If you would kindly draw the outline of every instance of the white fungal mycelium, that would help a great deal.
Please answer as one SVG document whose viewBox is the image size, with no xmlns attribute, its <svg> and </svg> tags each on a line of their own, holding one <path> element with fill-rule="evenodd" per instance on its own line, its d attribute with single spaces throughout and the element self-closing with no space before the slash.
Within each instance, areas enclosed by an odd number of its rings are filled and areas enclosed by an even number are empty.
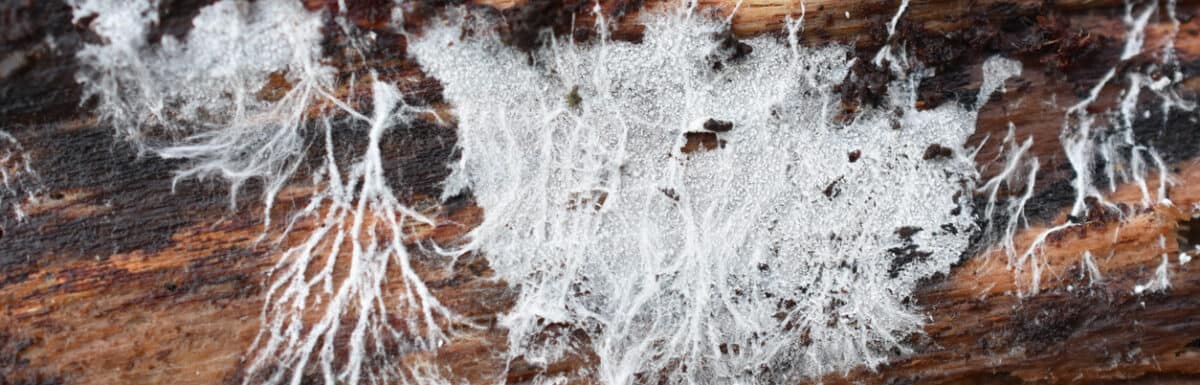
<svg viewBox="0 0 1200 385">
<path fill-rule="evenodd" d="M 579 346 L 575 333 L 546 333 L 546 324 L 580 331 L 600 362 L 591 374 L 604 384 L 659 383 L 682 384 L 782 383 L 862 365 L 873 366 L 909 348 L 903 343 L 925 320 L 909 298 L 918 281 L 949 270 L 979 231 L 995 232 L 1019 278 L 1030 278 L 1026 292 L 1038 292 L 1039 249 L 1050 233 L 1075 225 L 1069 222 L 1045 231 L 1024 251 L 1011 239 L 1026 224 L 1025 205 L 1033 197 L 1040 161 L 1029 156 L 1032 140 L 1010 133 L 1001 140 L 1000 173 L 981 182 L 966 140 L 975 132 L 976 110 L 1022 66 L 1003 57 L 986 60 L 977 105 L 949 103 L 927 110 L 915 109 L 917 85 L 930 74 L 891 41 L 871 61 L 896 75 L 882 106 L 862 109 L 849 122 L 838 119 L 840 97 L 834 91 L 853 63 L 846 46 L 806 47 L 799 44 L 803 17 L 785 22 L 786 41 L 767 36 L 746 40 L 753 53 L 737 59 L 714 37 L 728 30 L 730 21 L 704 17 L 689 0 L 672 10 L 646 13 L 644 40 L 636 44 L 609 40 L 603 15 L 597 10 L 598 41 L 584 43 L 558 38 L 528 54 L 503 45 L 486 16 L 452 8 L 407 41 L 409 53 L 431 77 L 439 79 L 457 122 L 459 154 L 442 198 L 470 191 L 485 214 L 481 224 L 455 244 L 427 245 L 452 265 L 457 256 L 481 251 L 501 278 L 519 292 L 515 306 L 499 318 L 510 344 L 500 357 L 545 366 Z M 308 12 L 294 0 L 218 1 L 202 9 L 185 39 L 166 35 L 154 44 L 148 38 L 158 19 L 157 4 L 149 1 L 71 0 L 77 22 L 85 20 L 102 41 L 80 50 L 80 83 L 118 134 L 154 156 L 189 160 L 178 177 L 218 176 L 231 182 L 234 195 L 248 179 L 262 180 L 267 219 L 279 192 L 304 168 L 313 192 L 286 224 L 278 262 L 270 272 L 262 314 L 263 327 L 245 359 L 246 383 L 443 383 L 435 366 L 422 361 L 381 362 L 380 357 L 439 348 L 461 321 L 435 298 L 415 271 L 406 242 L 413 227 L 433 225 L 433 218 L 402 203 L 385 177 L 382 136 L 434 112 L 407 105 L 397 85 L 373 79 L 368 113 L 335 96 L 334 70 L 320 64 L 323 12 Z M 1138 182 L 1147 204 L 1169 204 L 1166 177 L 1151 187 L 1144 175 L 1166 169 L 1160 156 L 1131 135 L 1140 91 L 1148 88 L 1163 100 L 1163 111 L 1193 108 L 1171 90 L 1181 76 L 1151 77 L 1153 67 L 1139 73 L 1108 73 L 1086 98 L 1068 109 L 1061 137 L 1078 193 L 1070 214 L 1086 215 L 1088 196 L 1105 202 L 1093 166 L 1103 161 L 1106 183 Z M 1128 7 L 1129 36 L 1122 61 L 1141 53 L 1146 22 L 1163 8 L 1174 19 L 1174 1 L 1164 6 Z M 1131 84 L 1113 115 L 1093 117 L 1087 108 L 1115 76 L 1127 76 Z M 1166 259 L 1142 290 L 1167 290 L 1170 266 Z M 334 143 L 344 135 L 366 135 L 366 147 L 353 155 Z M 286 93 L 275 99 L 257 95 L 272 77 L 286 79 Z M 1090 251 L 1080 260 L 1092 283 L 1104 279 Z M 324 149 L 324 157 L 307 165 L 303 154 L 310 145 Z M 887 25 L 889 36 L 908 8 L 905 0 Z M 973 193 L 988 198 L 980 214 L 971 204 Z M 1008 218 L 979 229 L 974 218 Z M 1165 46 L 1163 69 L 1173 60 L 1173 45 Z M 332 14 L 347 31 L 354 25 Z"/>
<path fill-rule="evenodd" d="M 104 42 L 86 47 L 78 54 L 84 66 L 78 77 L 90 98 L 98 99 L 98 112 L 124 137 L 155 156 L 190 160 L 178 178 L 214 175 L 231 181 L 233 195 L 248 179 L 259 179 L 265 183 L 265 216 L 269 220 L 274 198 L 302 165 L 308 137 L 323 137 L 323 164 L 310 166 L 314 193 L 305 205 L 295 212 L 280 241 L 297 225 L 311 227 L 301 241 L 285 247 L 271 273 L 262 314 L 263 327 L 247 355 L 245 383 L 296 384 L 309 375 L 328 383 L 408 382 L 416 372 L 403 370 L 398 363 L 367 362 L 388 353 L 430 349 L 444 342 L 445 333 L 438 321 L 452 316 L 434 297 L 414 271 L 405 241 L 411 226 L 433 224 L 432 220 L 402 203 L 385 180 L 380 142 L 386 132 L 409 123 L 424 111 L 406 105 L 395 85 L 374 81 L 370 117 L 332 95 L 333 71 L 319 63 L 322 14 L 307 11 L 294 0 L 220 1 L 202 8 L 184 42 L 166 34 L 157 45 L 147 42 L 148 31 L 157 21 L 157 7 L 146 1 L 83 0 L 74 2 L 76 20 L 94 16 L 90 26 Z M 314 119 L 306 115 L 318 101 L 333 105 L 344 117 L 336 125 L 369 136 L 362 154 L 340 154 L 332 141 L 336 133 L 330 116 Z M 256 95 L 273 74 L 282 74 L 291 86 L 282 97 L 265 99 Z M 338 159 L 352 159 L 350 166 L 339 166 Z M 390 321 L 397 316 L 407 321 L 403 326 Z"/>
<path fill-rule="evenodd" d="M 1091 210 L 1111 211 L 1121 216 L 1128 214 L 1117 205 L 1106 199 L 1105 192 L 1115 192 L 1118 185 L 1130 182 L 1139 188 L 1142 198 L 1134 207 L 1147 208 L 1159 205 L 1172 206 L 1166 187 L 1174 182 L 1165 162 L 1154 148 L 1136 138 L 1133 123 L 1151 116 L 1149 107 L 1141 105 L 1148 99 L 1157 104 L 1163 125 L 1173 111 L 1194 112 L 1196 103 L 1181 96 L 1178 90 L 1182 77 L 1174 50 L 1174 41 L 1180 25 L 1174 0 L 1156 0 L 1142 4 L 1126 1 L 1124 21 L 1128 27 L 1125 44 L 1120 59 L 1123 63 L 1141 55 L 1149 55 L 1157 60 L 1120 73 L 1114 68 L 1106 72 L 1084 97 L 1066 109 L 1060 136 L 1063 150 L 1074 174 L 1071 185 L 1075 192 L 1075 198 L 1069 212 L 1071 220 L 1042 231 L 1023 252 L 1016 255 L 1012 241 L 1012 231 L 1023 218 L 1010 215 L 1022 210 L 1036 178 L 1037 158 L 1025 161 L 1033 163 L 1023 199 L 1009 201 L 1010 214 L 1004 240 L 1000 245 L 1008 252 L 1011 267 L 1023 288 L 1021 294 L 1038 293 L 1044 262 L 1040 257 L 1042 247 L 1050 234 L 1076 226 L 1086 218 Z M 1157 52 L 1145 52 L 1145 28 L 1153 16 L 1166 20 L 1171 27 Z M 1089 107 L 1098 102 L 1104 90 L 1119 77 L 1124 77 L 1128 84 L 1116 98 L 1117 109 L 1097 113 L 1089 111 Z M 1153 285 L 1143 286 L 1162 289 L 1169 287 L 1166 277 L 1168 265 L 1163 263 Z M 1025 150 L 1023 146 L 1009 149 L 1009 163 L 1020 159 Z M 1010 166 L 996 178 L 1010 178 Z M 1091 208 L 1086 202 L 1093 198 L 1100 206 Z M 1158 177 L 1154 186 L 1146 180 L 1151 175 Z M 1151 98 L 1143 98 L 1143 91 L 1151 92 Z M 997 186 L 992 179 L 984 186 Z M 990 199 L 988 206 L 989 213 L 995 199 Z M 1098 165 L 1103 174 L 1096 174 Z M 1080 257 L 1087 259 L 1090 253 Z"/>
<path fill-rule="evenodd" d="M 845 125 L 833 121 L 839 97 L 830 90 L 844 78 L 849 64 L 844 47 L 808 48 L 763 37 L 747 40 L 754 52 L 742 61 L 714 70 L 709 55 L 720 50 L 713 36 L 728 26 L 684 10 L 649 17 L 643 41 L 637 44 L 607 41 L 584 45 L 558 39 L 529 56 L 504 47 L 496 36 L 483 32 L 463 39 L 462 30 L 486 31 L 461 18 L 426 31 L 410 48 L 422 67 L 441 80 L 458 121 L 461 156 L 446 195 L 468 187 L 486 214 L 461 251 L 483 251 L 501 277 L 521 289 L 517 305 L 500 322 L 509 330 L 510 356 L 538 363 L 552 362 L 568 346 L 567 340 L 537 338 L 542 324 L 565 324 L 586 331 L 600 362 L 597 375 L 605 384 L 627 384 L 662 377 L 673 383 L 777 383 L 882 360 L 923 322 L 906 300 L 917 280 L 948 269 L 966 248 L 973 225 L 970 207 L 956 210 L 973 187 L 974 162 L 962 149 L 974 129 L 975 113 L 952 103 L 925 112 L 914 109 L 916 75 L 903 74 L 892 86 L 889 103 L 903 114 L 871 110 Z M 710 151 L 682 152 L 688 136 L 706 132 L 709 119 L 732 123 L 732 131 L 714 133 L 717 142 Z M 1019 63 L 998 59 L 985 66 L 990 85 L 1020 71 Z M 922 159 L 932 143 L 956 150 L 948 159 Z M 852 163 L 847 154 L 858 151 L 862 157 Z M 899 234 L 916 231 L 909 241 Z"/>
<path fill-rule="evenodd" d="M 104 42 L 86 45 L 77 55 L 84 65 L 78 76 L 87 98 L 98 100 L 98 113 L 115 127 L 118 135 L 159 156 L 194 160 L 187 169 L 180 171 L 180 177 L 215 175 L 232 181 L 234 194 L 242 183 L 254 177 L 266 180 L 268 205 L 295 168 L 303 146 L 300 134 L 308 108 L 332 82 L 332 70 L 319 64 L 322 17 L 306 11 L 297 1 L 244 2 L 224 0 L 203 8 L 193 21 L 193 26 L 184 41 L 165 33 L 158 44 L 148 42 L 150 28 L 158 23 L 158 9 L 148 1 L 74 0 L 76 22 L 90 18 L 90 27 Z M 263 101 L 255 95 L 268 81 L 270 73 L 282 73 L 293 88 L 277 101 Z"/>
<path fill-rule="evenodd" d="M 40 190 L 40 179 L 33 167 L 29 155 L 19 141 L 7 131 L 0 130 L 0 215 L 10 215 L 18 221 L 23 220 L 26 216 L 24 207 L 27 203 L 38 201 L 37 194 Z"/>
</svg>

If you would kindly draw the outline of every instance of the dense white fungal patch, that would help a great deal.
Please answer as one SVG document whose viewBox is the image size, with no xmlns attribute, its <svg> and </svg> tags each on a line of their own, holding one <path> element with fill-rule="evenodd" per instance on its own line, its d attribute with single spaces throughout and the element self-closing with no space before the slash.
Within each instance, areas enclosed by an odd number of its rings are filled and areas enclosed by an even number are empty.
<svg viewBox="0 0 1200 385">
<path fill-rule="evenodd" d="M 916 76 L 904 74 L 891 88 L 890 104 L 904 112 L 868 111 L 847 125 L 832 121 L 838 99 L 830 90 L 847 75 L 846 50 L 838 47 L 814 49 L 760 37 L 747 41 L 754 49 L 750 56 L 717 72 L 705 58 L 719 50 L 712 36 L 728 26 L 684 11 L 651 16 L 641 44 L 606 41 L 585 45 L 559 40 L 529 56 L 502 46 L 497 37 L 484 32 L 463 39 L 463 30 L 487 31 L 461 19 L 428 30 L 409 47 L 422 66 L 441 81 L 458 121 L 461 156 L 445 194 L 470 187 L 486 217 L 459 252 L 483 251 L 500 276 L 521 290 L 518 303 L 500 322 L 509 330 L 510 357 L 546 364 L 567 350 L 568 340 L 538 338 L 545 324 L 566 324 L 585 331 L 600 360 L 597 376 L 606 385 L 666 380 L 672 383 L 782 383 L 859 364 L 876 365 L 909 334 L 918 331 L 923 318 L 905 301 L 917 280 L 947 270 L 966 248 L 973 226 L 970 206 L 956 210 L 955 195 L 973 189 L 973 161 L 961 149 L 974 128 L 975 113 L 950 104 L 926 112 L 913 109 Z M 683 153 L 687 135 L 704 132 L 709 118 L 734 124 L 708 151 Z M 947 159 L 922 159 L 931 143 L 956 149 Z M 1012 64 L 998 67 L 990 75 L 1012 76 Z M 853 150 L 862 154 L 855 163 L 847 159 Z M 898 235 L 916 229 L 909 241 Z"/>
</svg>

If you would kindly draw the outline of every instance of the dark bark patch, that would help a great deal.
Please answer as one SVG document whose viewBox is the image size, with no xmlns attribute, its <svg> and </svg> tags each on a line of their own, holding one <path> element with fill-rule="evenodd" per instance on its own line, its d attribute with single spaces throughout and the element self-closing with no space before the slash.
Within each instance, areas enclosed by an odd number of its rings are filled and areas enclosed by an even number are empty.
<svg viewBox="0 0 1200 385">
<path fill-rule="evenodd" d="M 162 0 L 158 4 L 160 22 L 153 26 L 148 34 L 148 39 L 151 44 L 158 44 L 163 36 L 168 35 L 183 41 L 194 25 L 192 21 L 201 9 L 215 2 L 215 0 Z"/>
<path fill-rule="evenodd" d="M 713 70 L 718 71 L 723 69 L 726 65 L 740 62 L 753 52 L 753 47 L 737 39 L 728 28 L 717 34 L 713 37 L 718 43 L 717 47 L 706 58 Z"/>
<path fill-rule="evenodd" d="M 854 54 L 858 59 L 837 90 L 841 93 L 843 105 L 880 106 L 891 79 L 887 64 L 876 66 L 869 63 L 886 43 L 901 46 L 926 69 L 932 70 L 934 76 L 924 79 L 918 87 L 918 108 L 927 109 L 952 101 L 967 107 L 974 105 L 979 90 L 971 85 L 970 72 L 986 58 L 997 54 L 1018 59 L 1029 67 L 1041 68 L 1047 75 L 1054 77 L 1067 75 L 1067 80 L 1078 83 L 1098 77 L 1091 68 L 1111 68 L 1120 53 L 1121 42 L 1089 32 L 1082 26 L 1071 25 L 1070 20 L 1052 3 L 1028 4 L 1001 3 L 983 7 L 976 7 L 961 16 L 948 18 L 942 22 L 966 27 L 947 31 L 937 30 L 931 23 L 915 22 L 910 18 L 901 18 L 892 37 L 885 40 L 889 18 L 873 17 L 868 20 L 865 35 L 876 36 L 859 40 Z"/>
<path fill-rule="evenodd" d="M 726 141 L 718 138 L 717 134 L 712 132 L 688 132 L 684 134 L 686 139 L 685 143 L 680 149 L 681 152 L 687 154 L 705 151 L 709 151 L 725 147 Z"/>
<path fill-rule="evenodd" d="M 731 131 L 734 126 L 732 122 L 720 120 L 713 119 L 709 119 L 703 124 L 703 128 L 709 131 L 721 133 Z"/>
<path fill-rule="evenodd" d="M 501 28 L 502 40 L 507 44 L 522 51 L 529 52 L 539 47 L 545 40 L 548 33 L 553 33 L 555 27 L 561 28 L 568 25 L 572 20 L 572 16 L 586 9 L 590 3 L 585 1 L 573 0 L 562 1 L 558 0 L 529 0 L 523 4 L 501 12 L 506 22 Z"/>
<path fill-rule="evenodd" d="M 927 147 L 923 154 L 922 159 L 925 160 L 929 160 L 942 159 L 952 157 L 954 153 L 951 148 L 945 147 L 939 144 L 932 144 Z"/>
<path fill-rule="evenodd" d="M 921 227 L 911 226 L 904 226 L 896 229 L 894 232 L 901 240 L 907 241 L 911 241 L 913 236 L 917 233 L 923 230 Z"/>
<path fill-rule="evenodd" d="M 1192 217 L 1178 223 L 1176 236 L 1177 234 L 1178 249 L 1182 252 L 1191 252 L 1200 247 L 1200 217 Z"/>
<path fill-rule="evenodd" d="M 932 252 L 920 251 L 918 245 L 911 244 L 907 244 L 903 246 L 891 248 L 887 250 L 893 256 L 888 269 L 888 274 L 890 278 L 896 278 L 899 274 L 906 266 L 915 262 L 925 262 L 932 254 Z"/>
</svg>

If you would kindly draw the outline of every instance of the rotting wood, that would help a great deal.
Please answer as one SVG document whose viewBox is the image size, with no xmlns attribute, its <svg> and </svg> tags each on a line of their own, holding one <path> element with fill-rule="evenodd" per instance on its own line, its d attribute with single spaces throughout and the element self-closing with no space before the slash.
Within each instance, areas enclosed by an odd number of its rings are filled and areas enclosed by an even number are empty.
<svg viewBox="0 0 1200 385">
<path fill-rule="evenodd" d="M 21 66 L 0 72 L 0 124 L 20 140 L 35 162 L 46 199 L 29 207 L 26 221 L 0 220 L 0 325 L 0 383 L 162 383 L 203 384 L 240 382 L 242 355 L 258 330 L 263 278 L 279 245 L 257 241 L 264 230 L 255 187 L 242 194 L 235 211 L 228 208 L 227 185 L 186 180 L 172 193 L 171 178 L 179 163 L 138 155 L 80 108 L 71 52 L 87 39 L 83 28 L 71 25 L 64 3 L 35 1 L 29 5 L 0 5 L 6 20 L 21 20 L 5 26 L 1 54 L 23 54 Z M 1170 195 L 1177 206 L 1134 214 L 1124 224 L 1102 219 L 1065 231 L 1048 244 L 1042 291 L 1023 298 L 1012 296 L 1014 276 L 996 251 L 969 259 L 944 278 L 928 281 L 914 298 L 932 317 L 924 335 L 912 336 L 916 351 L 877 369 L 828 375 L 823 383 L 1099 383 L 1127 379 L 1148 383 L 1200 379 L 1200 309 L 1200 268 L 1175 263 L 1178 245 L 1200 240 L 1177 239 L 1186 217 L 1175 210 L 1200 202 L 1200 170 L 1193 145 L 1172 147 L 1174 140 L 1200 137 L 1187 123 L 1167 128 L 1178 135 L 1156 141 L 1179 171 Z M 1038 188 L 1050 192 L 1071 174 L 1059 155 L 1063 109 L 1113 65 L 1111 47 L 1102 47 L 1098 61 L 1052 73 L 1041 54 L 1022 57 L 1025 73 L 1007 84 L 1013 92 L 991 99 L 980 114 L 978 135 L 1002 136 L 1011 120 L 1021 136 L 1035 136 L 1033 152 L 1047 161 Z M 452 379 L 473 383 L 491 382 L 504 373 L 504 362 L 489 353 L 506 343 L 504 331 L 494 326 L 494 317 L 512 305 L 512 289 L 492 279 L 483 256 L 469 256 L 448 270 L 432 259 L 420 259 L 418 269 L 437 297 L 458 313 L 491 327 L 465 332 L 435 354 Z M 891 2 L 805 1 L 806 44 L 853 43 L 867 52 L 881 43 L 865 37 L 896 12 Z M 410 186 L 414 202 L 434 194 L 453 145 L 453 127 L 431 124 L 409 134 L 410 157 L 391 159 Z M 903 20 L 938 33 L 974 28 L 967 14 L 999 4 L 1038 5 L 1028 1 L 913 1 Z M 1122 40 L 1121 1 L 1077 1 L 1043 5 L 1099 39 Z M 779 31 L 786 15 L 799 15 L 799 1 L 743 1 L 733 20 L 733 32 L 742 37 Z M 397 69 L 383 76 L 419 78 L 409 89 L 425 91 L 424 101 L 438 105 L 439 86 L 395 52 L 381 52 L 367 63 L 339 62 L 341 73 L 362 73 L 367 64 Z M 443 208 L 439 226 L 413 236 L 412 242 L 428 237 L 449 241 L 469 229 L 482 214 L 465 196 Z M 517 361 L 506 371 L 508 382 L 521 383 L 556 372 L 583 383 L 595 357 L 573 356 L 544 368 Z M 634 41 L 640 32 L 633 16 L 641 9 L 667 6 L 665 1 L 630 2 L 605 2 L 604 10 L 622 21 L 615 37 Z M 1188 77 L 1200 66 L 1200 22 L 1185 22 L 1177 44 Z M 1043 223 L 1017 237 L 1023 246 L 1048 223 L 1063 223 L 1063 198 L 1048 193 L 1032 202 Z M 1134 295 L 1134 285 L 1149 281 L 1164 252 L 1172 256 L 1171 288 L 1163 293 Z M 960 63 L 968 72 L 935 94 L 969 94 L 979 83 L 978 63 L 991 52 L 984 50 Z M 174 2 L 158 33 L 186 34 L 188 14 L 207 2 Z M 1078 255 L 1091 249 L 1106 280 L 1096 286 L 1083 277 Z M 352 7 L 349 13 L 362 28 L 382 30 L 380 9 Z M 590 25 L 590 6 L 540 22 L 561 31 L 572 13 L 578 25 Z M 530 1 L 478 1 L 516 14 Z M 280 200 L 302 203 L 308 191 L 297 185 Z M 1161 41 L 1165 25 L 1148 26 L 1148 45 Z M 1134 201 L 1140 197 L 1125 185 L 1113 200 Z M 1121 87 L 1115 82 L 1101 98 L 1101 109 Z M 45 46 L 41 33 L 59 36 L 57 49 Z M 1182 1 L 1180 13 L 1196 14 L 1196 2 Z M 735 2 L 704 2 L 729 12 Z M 284 242 L 302 237 L 308 228 L 300 226 Z M 290 204 L 280 204 L 275 223 L 281 222 Z M 977 159 L 992 159 L 995 150 L 986 146 Z M 1036 103 L 1057 95 L 1058 106 Z M 337 3 L 310 1 L 312 9 Z M 1191 79 L 1187 90 L 1194 93 L 1200 82 Z M 1162 131 L 1146 127 L 1148 138 Z M 401 38 L 391 45 L 403 52 Z"/>
</svg>

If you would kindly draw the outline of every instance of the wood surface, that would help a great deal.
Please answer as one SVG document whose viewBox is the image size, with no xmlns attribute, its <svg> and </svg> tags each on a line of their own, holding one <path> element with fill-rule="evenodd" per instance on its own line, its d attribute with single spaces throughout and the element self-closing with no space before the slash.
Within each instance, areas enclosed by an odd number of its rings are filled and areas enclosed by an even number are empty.
<svg viewBox="0 0 1200 385">
<path fill-rule="evenodd" d="M 264 281 L 280 250 L 305 235 L 312 225 L 302 223 L 278 243 L 279 227 L 264 228 L 260 187 L 251 185 L 231 208 L 227 183 L 186 179 L 173 188 L 171 179 L 183 163 L 140 154 L 92 115 L 90 103 L 80 103 L 74 52 L 94 38 L 83 25 L 72 24 L 69 7 L 58 1 L 16 1 L 0 4 L 0 60 L 20 54 L 21 65 L 0 68 L 0 128 L 12 134 L 37 175 L 17 187 L 38 197 L 22 206 L 28 217 L 19 221 L 9 214 L 14 198 L 0 203 L 0 366 L 0 384 L 217 384 L 242 382 L 247 348 L 259 329 Z M 1177 384 L 1200 382 L 1200 262 L 1178 265 L 1176 255 L 1200 241 L 1200 221 L 1191 221 L 1191 206 L 1200 203 L 1200 135 L 1193 114 L 1139 122 L 1139 138 L 1161 148 L 1176 181 L 1168 193 L 1174 204 L 1131 213 L 1125 220 L 1102 216 L 1052 236 L 1044 247 L 1046 270 L 1037 295 L 1013 296 L 1017 283 L 1002 254 L 983 243 L 948 275 L 923 282 L 914 299 L 931 317 L 924 333 L 910 337 L 915 350 L 875 369 L 861 368 L 813 380 L 829 384 Z M 902 20 L 899 37 L 922 47 L 944 46 L 949 54 L 921 53 L 938 71 L 919 101 L 930 106 L 971 96 L 979 86 L 981 61 L 997 53 L 1022 61 L 1024 72 L 981 109 L 975 143 L 1004 135 L 1011 121 L 1020 137 L 1035 137 L 1033 152 L 1042 162 L 1037 195 L 1029 207 L 1033 227 L 1018 233 L 1017 246 L 1026 246 L 1044 229 L 1064 222 L 1073 194 L 1066 182 L 1072 176 L 1058 141 L 1066 108 L 1111 68 L 1149 62 L 1170 27 L 1160 19 L 1147 27 L 1147 53 L 1121 65 L 1118 58 L 1126 29 L 1121 1 L 913 1 Z M 406 151 L 388 151 L 389 172 L 403 177 L 409 202 L 437 217 L 439 226 L 421 228 L 409 241 L 456 239 L 486 215 L 467 195 L 440 206 L 432 204 L 454 149 L 453 122 L 421 125 L 390 142 Z M 543 368 L 518 361 L 507 366 L 495 353 L 507 344 L 504 329 L 494 327 L 460 332 L 451 343 L 429 354 L 451 379 L 468 383 L 527 383 L 541 375 L 564 374 L 582 383 L 591 383 L 586 370 L 598 363 L 592 355 L 571 356 Z M 465 317 L 488 326 L 511 306 L 517 292 L 493 276 L 483 255 L 471 255 L 448 267 L 443 260 L 418 254 L 418 272 L 441 301 Z M 883 44 L 878 29 L 895 14 L 898 1 L 804 1 L 805 44 L 851 44 L 859 55 L 870 55 Z M 390 2 L 352 2 L 346 13 L 360 28 L 379 31 L 388 48 L 356 60 L 335 55 L 334 63 L 344 75 L 384 66 L 388 77 L 417 79 L 405 89 L 444 109 L 439 86 L 403 55 L 404 41 L 384 25 Z M 514 46 L 522 46 L 522 30 L 549 28 L 561 33 L 589 25 L 590 4 L 527 0 L 479 0 L 474 8 L 508 16 Z M 740 2 L 731 27 L 738 37 L 779 34 L 785 16 L 800 14 L 800 1 L 757 0 Z M 1189 97 L 1200 87 L 1200 23 L 1196 1 L 1180 1 L 1178 9 L 1185 21 L 1176 41 Z M 604 1 L 604 11 L 620 23 L 617 38 L 638 40 L 637 15 L 674 2 Z M 155 33 L 184 34 L 191 16 L 208 1 L 163 1 L 163 20 Z M 1171 257 L 1170 290 L 1137 295 L 1133 286 L 1150 281 L 1164 253 Z M 278 224 L 312 192 L 305 184 L 286 188 L 272 214 Z M 1106 278 L 1098 283 L 1085 278 L 1078 257 L 1088 249 Z M 427 2 L 408 22 L 415 28 L 438 12 L 439 2 Z M 1123 186 L 1109 199 L 1130 204 L 1141 199 L 1134 186 Z M 984 146 L 977 159 L 988 178 L 997 147 Z M 1106 109 L 1124 84 L 1118 80 L 1106 87 L 1097 109 Z M 705 0 L 707 12 L 732 12 L 736 1 Z M 336 9 L 336 1 L 309 1 L 310 9 Z M 341 38 L 331 31 L 328 46 L 337 48 Z M 861 100 L 844 100 L 847 111 L 856 109 Z M 395 356 L 401 362 L 422 357 Z"/>
</svg>

